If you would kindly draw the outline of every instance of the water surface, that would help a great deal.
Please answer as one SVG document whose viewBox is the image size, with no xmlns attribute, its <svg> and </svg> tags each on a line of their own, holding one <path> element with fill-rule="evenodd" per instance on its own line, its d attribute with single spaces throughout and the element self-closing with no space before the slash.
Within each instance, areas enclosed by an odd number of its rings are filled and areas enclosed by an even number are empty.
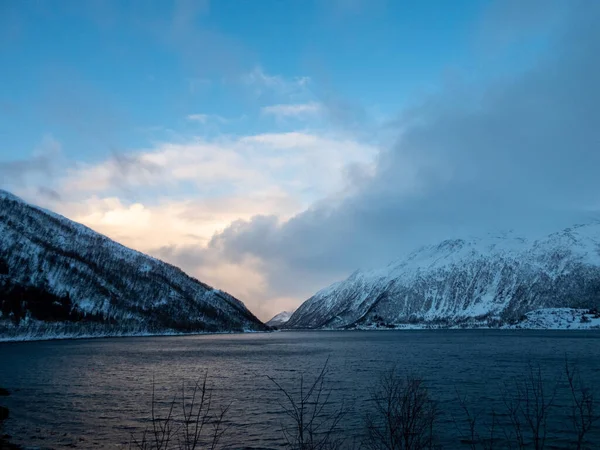
<svg viewBox="0 0 600 450">
<path fill-rule="evenodd" d="M 227 416 L 228 431 L 222 443 L 234 448 L 282 448 L 280 393 L 267 376 L 275 377 L 285 388 L 296 386 L 301 373 L 308 379 L 317 374 L 328 358 L 330 372 L 328 379 L 333 404 L 343 401 L 353 408 L 342 424 L 348 437 L 358 439 L 363 431 L 362 417 L 369 408 L 368 398 L 382 371 L 393 366 L 404 372 L 418 374 L 425 378 L 440 409 L 439 442 L 446 448 L 458 448 L 462 417 L 456 401 L 457 389 L 477 409 L 482 423 L 489 419 L 491 408 L 501 409 L 500 393 L 505 383 L 524 376 L 529 364 L 539 365 L 547 380 L 554 380 L 562 370 L 566 357 L 577 363 L 585 381 L 600 380 L 600 332 L 493 330 L 429 330 L 423 331 L 282 332 L 278 333 L 173 337 L 121 338 L 0 344 L 0 385 L 9 388 L 14 394 L 3 400 L 12 412 L 6 430 L 19 443 L 47 448 L 128 448 L 132 435 L 138 436 L 148 424 L 153 377 L 158 399 L 168 401 L 184 381 L 194 380 L 208 370 L 216 401 L 214 406 L 232 404 Z M 551 442 L 560 448 L 568 448 L 566 431 L 570 425 L 567 419 L 551 426 L 556 435 Z M 600 436 L 596 429 L 595 441 L 600 443 Z M 566 405 L 567 398 L 558 398 Z"/>
</svg>

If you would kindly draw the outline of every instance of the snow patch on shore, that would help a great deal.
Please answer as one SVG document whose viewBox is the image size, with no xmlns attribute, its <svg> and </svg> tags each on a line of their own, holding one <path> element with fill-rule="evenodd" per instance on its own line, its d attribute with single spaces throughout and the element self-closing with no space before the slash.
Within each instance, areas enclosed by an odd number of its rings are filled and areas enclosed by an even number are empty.
<svg viewBox="0 0 600 450">
<path fill-rule="evenodd" d="M 532 311 L 527 313 L 525 320 L 515 325 L 510 326 L 507 328 L 544 329 L 571 329 L 575 330 L 596 329 L 600 329 L 600 313 L 591 311 L 586 309 L 558 308 L 547 308 Z"/>
<path fill-rule="evenodd" d="M 352 328 L 356 330 L 416 330 L 439 329 L 506 329 L 559 330 L 600 330 L 600 312 L 585 309 L 565 308 L 545 308 L 528 312 L 519 323 L 509 324 L 490 325 L 490 321 L 480 321 L 470 320 L 462 323 L 449 325 L 438 323 L 429 323 L 425 322 L 412 324 L 405 323 L 389 324 L 374 323 L 368 324 L 362 324 Z M 330 327 L 322 329 L 335 330 L 340 328 Z"/>
</svg>

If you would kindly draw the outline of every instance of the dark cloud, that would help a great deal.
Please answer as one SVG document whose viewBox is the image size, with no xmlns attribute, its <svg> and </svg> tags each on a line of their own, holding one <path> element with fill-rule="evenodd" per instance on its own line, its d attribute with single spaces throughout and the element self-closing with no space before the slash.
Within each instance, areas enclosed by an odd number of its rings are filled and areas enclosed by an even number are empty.
<svg viewBox="0 0 600 450">
<path fill-rule="evenodd" d="M 142 158 L 141 155 L 117 151 L 113 151 L 108 163 L 115 169 L 112 173 L 110 180 L 111 185 L 123 190 L 128 190 L 130 185 L 143 184 L 152 184 L 154 179 L 163 172 L 162 167 Z"/>
<path fill-rule="evenodd" d="M 62 160 L 60 144 L 51 137 L 47 135 L 38 146 L 32 156 L 25 158 L 9 160 L 0 162 L 0 188 L 10 190 L 21 188 L 34 185 L 48 184 L 56 174 L 59 166 Z"/>
<path fill-rule="evenodd" d="M 313 289 L 318 280 L 346 274 L 356 268 L 385 263 L 422 244 L 454 236 L 513 228 L 525 233 L 544 232 L 592 217 L 600 206 L 600 111 L 600 65 L 599 6 L 593 2 L 584 2 L 570 12 L 568 26 L 548 58 L 527 72 L 484 87 L 472 86 L 451 89 L 424 102 L 404 115 L 398 123 L 400 135 L 398 143 L 381 154 L 375 175 L 351 196 L 341 202 L 320 204 L 282 224 L 272 217 L 257 217 L 249 221 L 238 221 L 212 239 L 211 248 L 234 262 L 248 255 L 259 257 L 265 264 L 273 290 L 279 292 L 289 291 L 294 279 Z"/>
<path fill-rule="evenodd" d="M 62 199 L 61 195 L 55 190 L 47 187 L 38 187 L 37 192 L 38 196 L 42 197 L 48 201 L 51 202 L 60 202 Z"/>
<path fill-rule="evenodd" d="M 364 108 L 360 105 L 339 95 L 331 89 L 323 92 L 316 91 L 316 95 L 324 109 L 325 112 L 332 125 L 340 128 L 348 133 L 357 134 L 364 134 L 365 126 L 370 119 Z"/>
<path fill-rule="evenodd" d="M 40 173 L 45 174 L 51 172 L 51 167 L 50 162 L 47 157 L 42 155 L 26 159 L 0 162 L 0 179 L 3 187 L 14 183 L 21 182 L 26 177 L 33 174 Z"/>
<path fill-rule="evenodd" d="M 162 260 L 171 262 L 179 267 L 196 268 L 201 266 L 207 263 L 206 253 L 198 252 L 191 247 L 178 247 L 174 245 L 167 245 L 169 246 L 164 246 L 154 249 L 149 252 L 153 256 Z"/>
</svg>

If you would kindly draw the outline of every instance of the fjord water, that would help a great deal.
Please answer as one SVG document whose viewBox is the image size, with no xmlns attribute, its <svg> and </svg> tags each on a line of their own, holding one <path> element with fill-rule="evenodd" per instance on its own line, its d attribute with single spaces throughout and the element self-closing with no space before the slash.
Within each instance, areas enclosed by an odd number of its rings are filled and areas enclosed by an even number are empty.
<svg viewBox="0 0 600 450">
<path fill-rule="evenodd" d="M 479 423 L 488 419 L 492 407 L 501 409 L 501 393 L 505 383 L 526 376 L 528 364 L 539 365 L 551 389 L 564 367 L 565 357 L 577 363 L 584 380 L 591 384 L 600 380 L 600 331 L 432 330 L 428 331 L 281 332 L 277 333 L 172 337 L 121 338 L 0 344 L 0 384 L 13 392 L 5 401 L 12 413 L 5 432 L 14 435 L 14 442 L 46 448 L 128 448 L 132 434 L 139 436 L 148 423 L 153 377 L 157 399 L 168 402 L 185 381 L 195 380 L 207 370 L 216 402 L 232 405 L 226 417 L 229 428 L 221 443 L 234 448 L 282 448 L 280 393 L 266 376 L 272 376 L 285 387 L 293 388 L 303 372 L 308 380 L 316 375 L 329 357 L 328 388 L 332 389 L 332 402 L 345 402 L 352 408 L 342 425 L 348 437 L 359 439 L 362 432 L 362 418 L 369 407 L 368 396 L 382 371 L 393 366 L 402 372 L 417 374 L 425 378 L 440 408 L 439 441 L 446 449 L 460 446 L 460 433 L 456 428 L 465 424 L 456 400 L 458 390 L 478 414 Z M 551 425 L 554 446 L 568 448 L 561 429 L 569 430 L 568 419 Z M 592 441 L 600 442 L 597 428 Z"/>
</svg>

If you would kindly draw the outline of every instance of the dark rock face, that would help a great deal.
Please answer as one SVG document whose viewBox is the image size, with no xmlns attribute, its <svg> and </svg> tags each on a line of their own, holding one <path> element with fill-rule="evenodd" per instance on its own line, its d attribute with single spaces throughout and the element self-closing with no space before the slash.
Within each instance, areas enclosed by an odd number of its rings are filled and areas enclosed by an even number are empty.
<svg viewBox="0 0 600 450">
<path fill-rule="evenodd" d="M 535 309 L 560 307 L 597 309 L 600 305 L 600 223 L 594 223 L 570 228 L 538 240 L 531 241 L 509 235 L 483 239 L 446 241 L 436 246 L 425 247 L 383 269 L 366 272 L 357 272 L 343 282 L 337 283 L 319 292 L 302 304 L 286 324 L 286 328 L 338 328 L 358 326 L 392 326 L 400 324 L 429 324 L 439 326 L 452 326 L 474 320 L 497 324 L 509 324 L 520 320 L 524 314 Z"/>
<path fill-rule="evenodd" d="M 179 269 L 161 261 L 125 247 L 83 226 L 58 215 L 28 204 L 6 192 L 0 191 L 0 336 L 17 337 L 22 336 L 34 338 L 56 335 L 113 335 L 143 333 L 264 330 L 265 326 L 236 298 L 188 276 Z"/>
</svg>

